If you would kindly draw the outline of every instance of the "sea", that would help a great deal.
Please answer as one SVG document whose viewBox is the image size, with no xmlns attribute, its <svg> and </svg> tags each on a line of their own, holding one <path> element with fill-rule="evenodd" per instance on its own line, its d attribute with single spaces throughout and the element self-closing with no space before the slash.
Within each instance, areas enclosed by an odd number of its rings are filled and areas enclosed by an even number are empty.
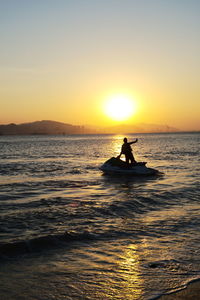
<svg viewBox="0 0 200 300">
<path fill-rule="evenodd" d="M 149 300 L 182 289 L 192 281 L 200 278 L 200 183 L 200 158 L 199 153 L 200 133 L 171 133 L 126 135 L 129 141 L 138 138 L 138 142 L 132 146 L 136 161 L 147 161 L 147 166 L 160 171 L 159 175 L 146 177 L 110 175 L 104 175 L 99 168 L 107 159 L 119 155 L 124 135 L 70 135 L 50 136 L 44 135 L 22 136 L 0 136 L 0 300 L 31 300 L 102 299 Z"/>
</svg>

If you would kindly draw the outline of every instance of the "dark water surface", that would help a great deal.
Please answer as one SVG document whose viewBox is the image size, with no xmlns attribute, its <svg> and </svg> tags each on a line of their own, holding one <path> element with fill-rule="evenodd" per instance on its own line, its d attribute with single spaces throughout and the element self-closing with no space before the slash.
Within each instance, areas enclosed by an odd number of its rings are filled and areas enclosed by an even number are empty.
<svg viewBox="0 0 200 300">
<path fill-rule="evenodd" d="M 133 146 L 137 161 L 148 161 L 148 166 L 163 172 L 163 176 L 141 178 L 133 177 L 105 176 L 98 168 L 106 159 L 119 154 L 123 136 L 98 135 L 88 136 L 0 136 L 0 299 L 39 299 L 44 300 L 59 299 L 152 299 L 159 295 L 181 288 L 189 282 L 200 277 L 200 225 L 199 210 L 200 206 L 199 163 L 199 151 L 200 133 L 195 133 L 177 134 L 149 134 L 137 135 L 139 142 Z"/>
</svg>

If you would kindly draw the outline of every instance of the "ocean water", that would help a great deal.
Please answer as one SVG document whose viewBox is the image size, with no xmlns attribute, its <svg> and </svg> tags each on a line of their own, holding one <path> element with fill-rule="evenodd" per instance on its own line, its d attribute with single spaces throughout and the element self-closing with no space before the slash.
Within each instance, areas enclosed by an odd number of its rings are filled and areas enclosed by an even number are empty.
<svg viewBox="0 0 200 300">
<path fill-rule="evenodd" d="M 160 295 L 181 289 L 191 281 L 200 278 L 200 212 L 199 155 L 200 133 L 177 133 L 175 134 L 141 134 L 127 136 L 130 140 L 137 137 L 139 142 L 133 145 L 135 158 L 139 161 L 148 161 L 147 165 L 164 173 L 160 176 L 140 177 L 103 175 L 99 168 L 104 161 L 119 154 L 123 137 L 107 135 L 75 136 L 0 136 L 0 296 L 0 300 L 33 299 L 49 300 L 80 299 L 122 299 L 139 300 L 154 299 Z"/>
</svg>

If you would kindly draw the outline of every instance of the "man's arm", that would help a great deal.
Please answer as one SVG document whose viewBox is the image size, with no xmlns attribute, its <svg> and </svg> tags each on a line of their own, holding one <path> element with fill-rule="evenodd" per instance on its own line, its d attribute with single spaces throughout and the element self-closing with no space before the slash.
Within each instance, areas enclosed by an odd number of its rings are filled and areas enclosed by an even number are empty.
<svg viewBox="0 0 200 300">
<path fill-rule="evenodd" d="M 129 142 L 130 145 L 137 142 L 138 140 L 136 137 L 135 141 Z"/>
<path fill-rule="evenodd" d="M 119 157 L 119 160 L 122 154 L 122 149 L 120 153 L 117 157 L 118 159 Z"/>
<path fill-rule="evenodd" d="M 118 154 L 117 158 L 120 158 L 122 154 L 123 150 L 123 147 L 121 147 L 121 151 L 119 155 Z"/>
</svg>

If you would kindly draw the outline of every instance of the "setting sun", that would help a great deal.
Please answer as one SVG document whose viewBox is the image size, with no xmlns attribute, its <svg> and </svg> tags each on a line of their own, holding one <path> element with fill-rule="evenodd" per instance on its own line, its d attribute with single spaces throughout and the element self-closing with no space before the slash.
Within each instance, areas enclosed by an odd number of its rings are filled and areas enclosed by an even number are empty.
<svg viewBox="0 0 200 300">
<path fill-rule="evenodd" d="M 106 100 L 104 110 L 106 115 L 110 118 L 116 121 L 123 121 L 128 119 L 134 114 L 136 110 L 136 106 L 134 101 L 129 97 L 124 95 L 116 95 L 118 96 L 113 96 Z"/>
</svg>

